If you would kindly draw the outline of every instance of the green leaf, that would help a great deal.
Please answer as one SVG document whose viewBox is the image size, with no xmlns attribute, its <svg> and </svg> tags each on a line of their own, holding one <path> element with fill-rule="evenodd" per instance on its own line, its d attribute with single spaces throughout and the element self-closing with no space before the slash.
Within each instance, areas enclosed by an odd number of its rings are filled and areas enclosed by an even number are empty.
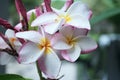
<svg viewBox="0 0 120 80">
<path fill-rule="evenodd" d="M 109 7 L 113 8 L 114 6 L 115 8 L 114 0 L 102 0 L 103 3 Z"/>
<path fill-rule="evenodd" d="M 92 18 L 90 21 L 92 25 L 93 25 L 101 21 L 111 17 L 115 15 L 120 14 L 120 7 L 116 8 L 109 9 L 105 11 L 104 11 L 98 15 L 93 17 Z"/>
<path fill-rule="evenodd" d="M 32 13 L 28 22 L 29 26 L 30 27 L 27 29 L 31 30 L 37 30 L 39 28 L 37 27 L 31 27 L 31 23 L 36 19 L 36 15 L 33 13 Z"/>
<path fill-rule="evenodd" d="M 21 76 L 14 74 L 4 74 L 0 75 L 0 80 L 29 80 L 31 79 L 26 79 Z"/>
<path fill-rule="evenodd" d="M 33 20 L 37 19 L 36 18 L 36 16 L 32 11 L 31 17 L 30 15 L 30 19 L 28 23 L 31 24 Z"/>
</svg>

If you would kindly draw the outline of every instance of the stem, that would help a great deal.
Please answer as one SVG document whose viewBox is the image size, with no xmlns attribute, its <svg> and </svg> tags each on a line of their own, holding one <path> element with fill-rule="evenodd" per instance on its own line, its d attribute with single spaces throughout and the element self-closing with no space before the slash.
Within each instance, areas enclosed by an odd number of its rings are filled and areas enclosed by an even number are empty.
<svg viewBox="0 0 120 80">
<path fill-rule="evenodd" d="M 41 80 L 46 80 L 46 79 L 42 77 L 42 73 L 39 68 L 37 61 L 36 62 L 37 69 L 40 79 Z"/>
<path fill-rule="evenodd" d="M 51 4 L 51 0 L 44 0 L 45 5 L 47 12 L 51 12 L 52 11 Z"/>
</svg>

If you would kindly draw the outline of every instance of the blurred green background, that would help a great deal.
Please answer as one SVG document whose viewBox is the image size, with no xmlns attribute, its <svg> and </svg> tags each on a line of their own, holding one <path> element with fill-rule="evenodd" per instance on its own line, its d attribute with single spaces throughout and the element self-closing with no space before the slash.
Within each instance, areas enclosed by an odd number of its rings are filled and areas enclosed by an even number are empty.
<svg viewBox="0 0 120 80">
<path fill-rule="evenodd" d="M 93 12 L 93 15 L 91 19 L 90 20 L 91 26 L 92 28 L 88 36 L 90 36 L 98 43 L 98 47 L 95 51 L 88 54 L 82 54 L 75 64 L 77 67 L 77 80 L 120 80 L 120 19 L 120 0 L 74 0 L 77 1 L 82 1 L 86 3 L 90 8 Z M 14 25 L 18 23 L 19 22 L 19 18 L 15 7 L 14 0 L 9 0 L 9 15 L 8 20 Z M 27 10 L 27 11 L 34 8 L 42 3 L 42 0 L 22 0 Z M 65 1 L 66 0 L 52 0 L 52 6 L 57 8 L 60 9 L 63 5 Z"/>
</svg>

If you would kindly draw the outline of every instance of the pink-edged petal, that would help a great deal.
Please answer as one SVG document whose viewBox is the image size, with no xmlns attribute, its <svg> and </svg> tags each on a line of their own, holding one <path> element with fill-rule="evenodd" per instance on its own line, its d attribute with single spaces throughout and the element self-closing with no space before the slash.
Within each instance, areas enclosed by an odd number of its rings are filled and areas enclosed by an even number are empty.
<svg viewBox="0 0 120 80">
<path fill-rule="evenodd" d="M 65 37 L 61 35 L 58 33 L 55 35 L 54 36 L 51 40 L 52 47 L 55 49 L 60 50 L 64 50 L 69 49 L 73 46 L 72 45 L 68 45 L 66 42 L 66 41 Z"/>
<path fill-rule="evenodd" d="M 39 43 L 41 38 L 42 38 L 42 36 L 39 32 L 35 31 L 23 31 L 25 32 L 20 32 L 16 33 L 16 37 L 25 39 L 36 43 Z"/>
<path fill-rule="evenodd" d="M 86 29 L 78 28 L 74 28 L 74 34 L 73 32 L 74 37 L 80 36 L 84 36 L 88 34 L 88 30 Z"/>
<path fill-rule="evenodd" d="M 69 15 L 81 14 L 79 15 L 85 18 L 89 19 L 91 15 L 92 14 L 87 5 L 79 1 L 78 2 L 74 2 L 70 7 L 67 12 Z"/>
<path fill-rule="evenodd" d="M 61 54 L 65 60 L 67 60 L 71 62 L 73 62 L 77 60 L 79 58 L 81 50 L 79 46 L 77 45 L 75 45 L 75 46 L 68 50 L 65 50 L 61 52 Z"/>
<path fill-rule="evenodd" d="M 18 23 L 14 28 L 18 31 L 20 31 L 22 28 L 22 23 Z"/>
<path fill-rule="evenodd" d="M 73 26 L 74 26 L 74 27 L 86 29 L 90 30 L 90 24 L 88 19 L 83 17 L 79 15 L 73 15 L 72 17 L 71 15 L 71 20 L 66 23 Z"/>
<path fill-rule="evenodd" d="M 88 31 L 87 29 L 77 28 L 69 25 L 67 26 L 66 26 L 61 29 L 60 28 L 60 33 L 61 33 L 66 37 L 70 36 L 73 37 L 81 36 L 84 35 L 82 36 L 87 35 Z"/>
<path fill-rule="evenodd" d="M 21 47 L 22 45 L 18 39 L 15 41 L 14 40 L 15 49 L 18 51 Z"/>
<path fill-rule="evenodd" d="M 72 38 L 74 30 L 73 27 L 69 26 L 64 26 L 66 27 L 62 27 L 60 30 L 60 35 L 61 33 L 64 37 L 68 38 Z"/>
<path fill-rule="evenodd" d="M 15 32 L 13 30 L 9 29 L 7 29 L 5 33 L 5 36 L 8 38 L 14 38 L 15 36 Z"/>
<path fill-rule="evenodd" d="M 7 43 L 3 40 L 1 36 L 0 37 L 0 49 L 4 49 L 9 47 L 8 46 Z"/>
<path fill-rule="evenodd" d="M 43 55 L 44 51 L 44 48 L 41 50 L 38 46 L 37 44 L 31 42 L 27 42 L 29 43 L 24 44 L 19 53 L 19 56 L 18 61 L 21 63 L 26 64 L 34 62 L 38 60 L 38 58 L 39 58 Z"/>
<path fill-rule="evenodd" d="M 48 34 L 53 34 L 59 30 L 62 26 L 63 22 L 64 24 L 64 19 L 62 19 L 58 22 L 55 22 L 48 24 L 45 26 L 44 25 L 45 32 L 50 33 Z"/>
<path fill-rule="evenodd" d="M 61 61 L 60 60 L 53 50 L 51 50 L 51 53 L 47 54 L 46 54 L 39 59 L 38 63 L 41 70 L 48 78 L 52 79 L 56 79 L 59 73 L 61 66 Z"/>
<path fill-rule="evenodd" d="M 42 25 L 54 22 L 54 21 L 57 17 L 57 15 L 55 13 L 51 12 L 47 12 L 43 14 L 38 17 L 32 22 L 31 26 L 34 26 L 32 27 Z"/>
<path fill-rule="evenodd" d="M 80 37 L 78 43 L 80 47 L 82 52 L 85 53 L 90 52 L 96 49 L 97 47 L 97 43 L 93 40 L 91 38 L 84 36 L 86 37 Z"/>
<path fill-rule="evenodd" d="M 5 52 L 0 52 L 0 65 L 5 65 L 9 63 L 10 62 L 14 61 L 14 57 Z"/>
</svg>

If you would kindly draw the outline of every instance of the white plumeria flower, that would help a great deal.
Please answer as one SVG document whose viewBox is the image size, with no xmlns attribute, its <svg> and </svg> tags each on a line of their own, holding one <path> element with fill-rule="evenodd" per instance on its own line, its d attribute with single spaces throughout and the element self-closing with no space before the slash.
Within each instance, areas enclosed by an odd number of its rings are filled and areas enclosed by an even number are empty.
<svg viewBox="0 0 120 80">
<path fill-rule="evenodd" d="M 2 51 L 2 49 L 8 49 L 12 50 L 10 46 L 8 46 L 8 45 L 0 36 L 0 44 L 3 46 L 0 46 L 1 51 L 0 54 L 0 64 L 3 65 L 7 64 L 7 63 L 11 62 L 15 59 L 14 54 L 13 52 L 13 55 L 8 52 Z M 13 30 L 9 29 L 7 29 L 7 32 L 6 30 L 5 35 L 9 41 L 9 42 L 13 49 L 17 50 L 15 51 L 19 50 L 19 49 L 21 46 L 22 45 L 15 36 L 15 32 Z"/>
<path fill-rule="evenodd" d="M 52 43 L 51 39 L 49 39 L 48 36 L 46 37 L 43 31 L 42 34 L 40 32 L 34 31 L 23 31 L 25 32 L 20 32 L 16 33 L 16 35 L 17 37 L 25 39 L 30 41 L 31 42 L 27 42 L 21 49 L 19 53 L 19 57 L 20 55 L 19 59 L 20 63 L 21 63 L 25 64 L 34 62 L 38 60 L 39 66 L 42 72 L 46 75 L 47 75 L 48 78 L 56 78 L 58 75 L 60 69 L 61 63 L 60 59 L 59 59 L 54 50 L 58 48 L 57 47 L 56 45 Z M 66 49 L 71 48 L 67 45 L 65 45 L 65 47 L 61 48 L 61 49 L 65 48 Z M 63 47 L 64 45 L 64 43 L 62 43 Z"/>
<path fill-rule="evenodd" d="M 89 52 L 97 48 L 97 46 L 96 42 L 95 42 L 90 38 L 86 36 L 87 30 L 83 30 L 82 32 L 82 29 L 78 29 L 73 27 L 68 26 L 66 27 L 65 27 L 61 29 L 60 30 L 59 34 L 57 35 L 55 41 L 54 39 L 54 43 L 57 42 L 59 42 L 60 41 L 65 43 L 69 45 L 71 48 L 67 50 L 62 50 L 61 53 L 62 57 L 67 60 L 71 62 L 73 62 L 77 60 L 80 55 L 81 52 Z M 57 46 L 57 43 L 56 44 Z"/>
<path fill-rule="evenodd" d="M 8 39 L 12 47 L 18 51 L 21 46 L 22 46 L 21 42 L 17 39 L 15 35 L 15 31 L 11 30 L 12 29 L 7 29 L 5 33 L 5 35 Z"/>
<path fill-rule="evenodd" d="M 84 28 L 90 30 L 90 25 L 89 20 L 91 13 L 91 12 L 87 7 L 86 5 L 81 2 L 74 2 L 69 8 L 66 12 L 61 10 L 58 10 L 54 8 L 52 8 L 54 12 L 49 12 L 45 13 L 38 17 L 32 22 L 31 26 L 40 26 L 40 25 L 44 26 L 45 31 L 48 33 L 53 34 L 58 30 L 60 29 L 62 25 L 71 25 L 78 28 Z"/>
</svg>

